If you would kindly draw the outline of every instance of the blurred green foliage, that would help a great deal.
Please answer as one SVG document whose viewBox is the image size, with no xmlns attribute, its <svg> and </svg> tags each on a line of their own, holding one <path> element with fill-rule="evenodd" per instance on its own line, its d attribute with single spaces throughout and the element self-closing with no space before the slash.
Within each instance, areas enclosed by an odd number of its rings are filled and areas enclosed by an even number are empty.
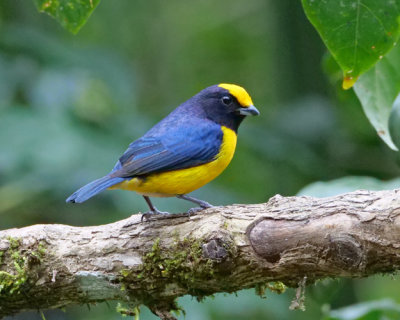
<svg viewBox="0 0 400 320">
<path fill-rule="evenodd" d="M 372 301 L 365 303 L 361 303 L 348 307 L 343 308 L 329 312 L 327 317 L 323 320 L 396 320 L 400 318 L 400 305 L 391 300 L 388 299 L 384 300 L 376 301 Z"/>
<path fill-rule="evenodd" d="M 96 7 L 100 0 L 34 0 L 34 2 L 37 7 L 39 11 L 48 13 L 51 16 L 58 20 L 61 25 L 73 33 L 77 33 L 81 27 L 85 24 L 87 19 Z"/>
<path fill-rule="evenodd" d="M 332 73 L 327 77 L 323 74 L 321 64 L 325 49 L 317 34 L 306 19 L 300 2 L 251 0 L 184 2 L 176 0 L 164 1 L 102 1 L 83 29 L 75 36 L 68 33 L 47 16 L 38 14 L 32 2 L 19 0 L 2 0 L 0 7 L 0 228 L 18 227 L 36 223 L 65 223 L 75 225 L 101 224 L 121 219 L 146 208 L 143 198 L 125 191 L 108 191 L 81 205 L 65 204 L 65 198 L 78 187 L 108 172 L 131 141 L 137 138 L 179 104 L 205 87 L 216 83 L 231 82 L 243 85 L 250 93 L 261 114 L 258 118 L 247 119 L 240 129 L 236 154 L 229 168 L 216 180 L 194 193 L 214 204 L 265 202 L 273 194 L 293 195 L 309 183 L 359 175 L 375 177 L 370 181 L 393 179 L 399 174 L 398 155 L 390 150 L 379 140 L 362 111 L 354 93 L 340 89 L 340 79 Z M 289 311 L 290 300 L 294 297 L 293 289 L 280 296 L 269 293 L 266 300 L 261 299 L 251 290 L 239 292 L 238 296 L 221 294 L 200 304 L 187 296 L 179 300 L 190 319 L 319 319 L 326 315 L 325 306 L 334 309 L 362 301 L 378 299 L 389 296 L 399 303 L 397 282 L 384 276 L 358 280 L 326 280 L 306 289 L 306 311 Z M 114 303 L 91 306 L 90 312 L 85 306 L 45 312 L 46 319 L 120 319 Z M 180 211 L 188 208 L 185 202 L 174 199 L 156 199 L 155 203 L 162 210 Z M 41 319 L 39 313 L 20 314 L 17 319 Z M 363 181 L 353 178 L 349 189 L 364 187 Z M 146 308 L 142 308 L 141 319 L 155 319 Z M 333 183 L 334 193 L 344 190 Z M 330 69 L 327 61 L 324 70 Z"/>
<path fill-rule="evenodd" d="M 303 188 L 299 191 L 297 195 L 303 195 L 317 197 L 327 197 L 354 191 L 358 189 L 371 190 L 390 190 L 394 189 L 399 188 L 400 184 L 400 178 L 396 178 L 391 180 L 385 180 L 385 181 L 371 177 L 363 176 L 347 176 L 338 179 L 332 180 L 325 182 L 321 181 L 312 183 Z"/>
</svg>

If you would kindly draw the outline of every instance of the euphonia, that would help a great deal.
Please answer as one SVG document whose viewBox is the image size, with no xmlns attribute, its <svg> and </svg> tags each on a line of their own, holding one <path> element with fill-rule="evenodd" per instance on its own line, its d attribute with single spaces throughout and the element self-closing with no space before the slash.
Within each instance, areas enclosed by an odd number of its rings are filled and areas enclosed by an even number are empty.
<svg viewBox="0 0 400 320">
<path fill-rule="evenodd" d="M 130 144 L 125 153 L 121 156 L 112 170 L 107 175 L 84 186 L 67 198 L 66 202 L 82 203 L 105 189 L 121 189 L 133 191 L 143 196 L 150 209 L 144 216 L 152 214 L 169 214 L 159 211 L 152 203 L 149 197 L 175 197 L 193 202 L 203 209 L 212 207 L 209 203 L 192 197 L 187 194 L 203 186 L 221 174 L 228 165 L 233 157 L 236 145 L 238 128 L 244 118 L 249 115 L 259 115 L 259 111 L 254 107 L 251 97 L 242 86 L 224 83 L 206 88 L 179 106 L 166 117 L 149 130 L 145 135 Z"/>
</svg>

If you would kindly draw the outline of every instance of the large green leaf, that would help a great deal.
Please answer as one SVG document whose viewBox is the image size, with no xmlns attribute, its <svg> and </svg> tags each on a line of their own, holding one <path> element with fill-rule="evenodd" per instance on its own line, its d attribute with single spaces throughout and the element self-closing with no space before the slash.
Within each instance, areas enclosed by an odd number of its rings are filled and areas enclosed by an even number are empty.
<svg viewBox="0 0 400 320">
<path fill-rule="evenodd" d="M 62 26 L 68 30 L 73 33 L 77 33 L 82 26 L 84 25 L 91 14 L 98 4 L 100 0 L 34 0 L 35 4 L 39 11 L 47 13 L 57 20 Z"/>
<path fill-rule="evenodd" d="M 394 46 L 400 34 L 400 0 L 342 0 L 338 1 L 318 0 L 302 0 L 303 7 L 308 18 L 317 30 L 325 44 L 328 48 L 340 66 L 344 73 L 343 88 L 349 88 L 352 86 L 359 76 L 370 68 Z"/>
<path fill-rule="evenodd" d="M 389 130 L 389 118 L 395 101 L 400 91 L 400 47 L 396 46 L 391 52 L 384 57 L 371 69 L 360 77 L 354 87 L 356 93 L 369 120 L 376 130 L 379 136 L 394 150 L 398 150 L 392 140 Z M 392 131 L 396 131 L 396 128 L 400 126 L 400 122 L 396 120 L 391 120 Z"/>
</svg>

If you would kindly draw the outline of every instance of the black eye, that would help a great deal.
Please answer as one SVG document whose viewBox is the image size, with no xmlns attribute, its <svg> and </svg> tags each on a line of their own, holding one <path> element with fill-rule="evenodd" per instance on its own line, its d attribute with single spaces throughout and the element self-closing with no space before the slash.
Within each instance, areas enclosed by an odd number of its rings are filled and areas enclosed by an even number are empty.
<svg viewBox="0 0 400 320">
<path fill-rule="evenodd" d="M 232 98 L 229 96 L 223 96 L 225 97 L 221 97 L 223 98 L 221 99 L 224 104 L 226 105 L 230 105 L 232 102 Z"/>
</svg>

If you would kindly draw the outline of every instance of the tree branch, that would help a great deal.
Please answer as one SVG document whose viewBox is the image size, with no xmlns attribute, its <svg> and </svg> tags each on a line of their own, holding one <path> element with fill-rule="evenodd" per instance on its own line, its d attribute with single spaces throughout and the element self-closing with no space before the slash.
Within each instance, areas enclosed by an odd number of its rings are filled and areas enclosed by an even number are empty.
<svg viewBox="0 0 400 320">
<path fill-rule="evenodd" d="M 26 310 L 58 308 L 74 304 L 99 302 L 109 300 L 125 301 L 131 306 L 145 304 L 162 319 L 173 319 L 169 311 L 176 308 L 174 301 L 177 297 L 189 294 L 200 298 L 218 292 L 229 292 L 263 285 L 272 281 L 281 281 L 290 286 L 296 286 L 306 279 L 308 284 L 325 277 L 357 277 L 397 270 L 400 265 L 400 207 L 399 190 L 378 192 L 358 191 L 334 197 L 320 199 L 308 197 L 282 197 L 277 195 L 264 204 L 231 206 L 212 208 L 190 217 L 178 214 L 171 217 L 162 217 L 141 223 L 139 215 L 107 225 L 88 227 L 75 227 L 63 225 L 36 225 L 19 229 L 0 231 L 0 318 Z"/>
</svg>

